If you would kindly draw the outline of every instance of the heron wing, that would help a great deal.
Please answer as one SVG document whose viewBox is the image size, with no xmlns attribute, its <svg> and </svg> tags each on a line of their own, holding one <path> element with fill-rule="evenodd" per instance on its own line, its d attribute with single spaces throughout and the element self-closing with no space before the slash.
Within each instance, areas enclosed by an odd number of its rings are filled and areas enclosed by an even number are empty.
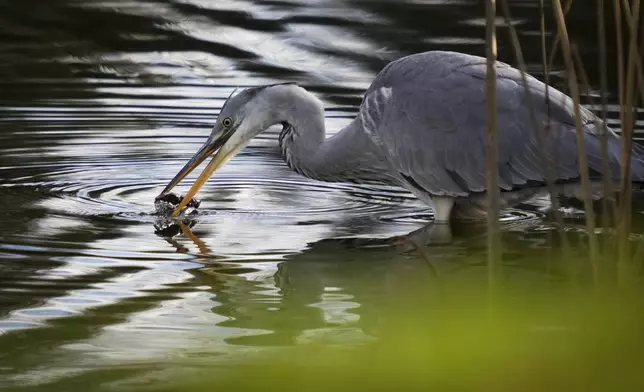
<svg viewBox="0 0 644 392">
<path fill-rule="evenodd" d="M 484 58 L 449 52 L 428 52 L 406 57 L 391 63 L 380 73 L 365 95 L 360 111 L 360 115 L 366 132 L 387 158 L 392 169 L 398 172 L 402 180 L 433 195 L 462 196 L 486 190 L 485 176 L 486 95 L 485 90 L 486 63 Z M 549 106 L 546 102 L 545 85 L 529 75 L 526 90 L 519 71 L 499 62 L 497 68 L 497 100 L 499 151 L 498 171 L 500 189 L 509 190 L 536 183 L 544 183 L 546 179 L 543 157 L 553 162 L 556 180 L 567 180 L 579 177 L 576 131 L 572 100 L 552 87 L 549 91 Z M 598 174 L 602 169 L 601 149 L 597 129 L 597 118 L 589 111 L 582 108 L 582 122 L 590 169 Z M 611 168 L 619 168 L 619 145 L 617 136 L 611 132 L 609 136 Z M 542 132 L 544 149 L 540 150 L 537 132 Z"/>
</svg>

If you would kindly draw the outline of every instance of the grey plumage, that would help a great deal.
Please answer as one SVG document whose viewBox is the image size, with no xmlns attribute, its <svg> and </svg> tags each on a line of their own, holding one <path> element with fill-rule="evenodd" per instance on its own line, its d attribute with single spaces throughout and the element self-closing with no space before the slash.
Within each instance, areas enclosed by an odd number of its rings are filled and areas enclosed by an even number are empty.
<svg viewBox="0 0 644 392">
<path fill-rule="evenodd" d="M 324 181 L 349 181 L 359 183 L 377 183 L 403 186 L 426 202 L 434 205 L 438 217 L 448 220 L 453 206 L 481 206 L 486 191 L 485 172 L 485 85 L 486 63 L 484 58 L 453 52 L 434 51 L 411 55 L 392 62 L 380 72 L 366 92 L 357 117 L 344 129 L 325 139 L 323 105 L 316 97 L 295 84 L 281 84 L 248 89 L 230 98 L 222 110 L 208 143 L 212 144 L 225 129 L 220 120 L 226 117 L 233 119 L 235 146 L 241 145 L 271 125 L 284 124 L 279 140 L 283 158 L 290 167 L 302 175 Z M 572 99 L 551 87 L 547 103 L 545 84 L 527 75 L 528 89 L 524 88 L 520 71 L 502 63 L 497 64 L 497 78 L 499 153 L 498 172 L 502 198 L 508 205 L 518 202 L 543 188 L 546 178 L 543 157 L 551 162 L 556 180 L 562 184 L 579 180 L 578 150 Z M 619 180 L 621 147 L 619 137 L 588 110 L 581 108 L 584 137 L 591 179 L 600 179 L 603 171 L 600 132 L 607 129 L 608 165 L 614 179 Z M 631 161 L 632 181 L 644 182 L 644 148 L 635 145 Z M 543 136 L 544 149 L 539 149 L 538 132 Z"/>
<path fill-rule="evenodd" d="M 403 58 L 392 63 L 381 72 L 367 92 L 360 113 L 373 140 L 383 151 L 397 171 L 412 179 L 431 194 L 462 198 L 485 190 L 485 59 L 452 52 L 428 52 Z M 545 85 L 533 77 L 527 77 L 532 106 L 539 127 L 535 130 L 530 114 L 527 95 L 519 71 L 504 64 L 499 64 L 497 82 L 499 137 L 499 173 L 501 190 L 508 191 L 526 186 L 543 184 L 546 180 L 544 167 L 538 148 L 536 131 L 544 135 L 546 157 L 554 166 L 556 181 L 579 179 L 576 131 L 572 100 L 554 88 L 549 88 L 550 114 L 549 118 L 545 94 Z M 598 119 L 589 111 L 582 108 L 582 120 L 589 167 L 593 177 L 601 177 L 602 167 Z M 608 129 L 609 166 L 615 179 L 619 172 L 620 143 L 617 135 Z M 633 180 L 644 181 L 644 163 L 641 148 L 637 148 L 632 160 Z"/>
</svg>

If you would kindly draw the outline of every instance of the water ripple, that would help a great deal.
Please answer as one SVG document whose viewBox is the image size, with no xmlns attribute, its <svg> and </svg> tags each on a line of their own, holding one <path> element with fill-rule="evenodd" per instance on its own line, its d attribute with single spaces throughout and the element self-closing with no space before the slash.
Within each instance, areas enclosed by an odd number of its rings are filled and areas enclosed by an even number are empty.
<svg viewBox="0 0 644 392">
<path fill-rule="evenodd" d="M 292 345 L 310 341 L 331 341 L 348 344 L 369 340 L 385 308 L 415 281 L 433 294 L 437 286 L 427 273 L 427 261 L 397 248 L 359 245 L 411 232 L 431 222 L 432 211 L 402 189 L 313 182 L 292 172 L 278 156 L 277 129 L 267 130 L 211 178 L 199 194 L 202 206 L 197 216 L 172 220 L 174 232 L 160 232 L 152 201 L 207 137 L 221 107 L 233 89 L 294 80 L 324 100 L 326 124 L 330 135 L 351 122 L 366 87 L 388 61 L 414 51 L 435 49 L 484 54 L 484 30 L 478 1 L 379 1 L 131 0 L 123 2 L 34 0 L 6 2 L 4 24 L 0 28 L 0 208 L 0 388 L 23 387 L 57 381 L 60 390 L 76 390 L 79 383 L 65 384 L 90 370 L 140 371 L 141 364 L 156 364 L 198 356 L 199 363 L 226 362 L 240 350 Z M 547 276 L 542 263 L 550 257 L 552 227 L 538 210 L 504 210 L 504 252 L 509 255 L 508 276 L 532 284 Z M 481 271 L 486 233 L 475 225 L 454 244 L 432 247 L 427 256 L 444 278 Z M 541 73 L 539 22 L 533 5 L 526 2 L 512 11 L 530 71 Z M 588 7 L 573 7 L 567 17 L 590 79 L 597 79 L 595 41 L 587 41 Z M 608 123 L 619 129 L 617 94 L 609 94 Z M 505 34 L 498 34 L 500 60 L 512 62 L 513 52 Z M 566 85 L 560 71 L 550 78 L 557 88 Z M 183 193 L 196 177 L 195 172 L 176 189 Z M 583 99 L 596 106 L 599 97 L 592 91 Z"/>
</svg>

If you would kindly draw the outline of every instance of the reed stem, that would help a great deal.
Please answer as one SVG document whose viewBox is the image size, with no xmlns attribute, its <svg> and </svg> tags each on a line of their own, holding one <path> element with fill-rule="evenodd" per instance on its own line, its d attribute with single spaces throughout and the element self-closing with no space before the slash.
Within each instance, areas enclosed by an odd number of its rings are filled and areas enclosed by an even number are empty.
<svg viewBox="0 0 644 392">
<path fill-rule="evenodd" d="M 618 277 L 621 284 L 630 279 L 632 271 L 631 264 L 631 248 L 630 244 L 632 203 L 631 156 L 633 134 L 635 123 L 636 110 L 634 106 L 635 96 L 636 60 L 638 56 L 637 49 L 637 42 L 640 13 L 640 0 L 632 0 L 632 10 L 631 17 L 627 17 L 627 23 L 629 27 L 629 50 L 625 81 L 625 88 L 622 105 L 622 131 L 621 178 L 622 182 L 621 191 L 622 196 L 620 201 L 618 231 L 619 244 L 618 249 Z M 628 4 L 624 1 L 624 9 L 629 9 Z"/>
<path fill-rule="evenodd" d="M 572 96 L 577 138 L 578 158 L 586 217 L 586 228 L 589 241 L 589 246 L 590 260 L 594 270 L 596 272 L 599 264 L 599 250 L 595 230 L 595 215 L 593 210 L 588 163 L 584 141 L 584 136 L 581 121 L 580 99 L 579 90 L 567 28 L 561 3 L 561 0 L 553 0 L 553 6 L 559 32 L 561 36 L 561 42 L 568 79 L 569 88 Z"/>
<path fill-rule="evenodd" d="M 487 119 L 486 142 L 486 176 L 487 198 L 488 258 L 488 277 L 489 293 L 492 299 L 496 299 L 500 290 L 502 269 L 501 249 L 499 219 L 500 202 L 499 201 L 500 193 L 498 181 L 498 131 L 496 77 L 497 46 L 495 21 L 496 15 L 496 0 L 487 0 L 486 5 L 486 54 L 487 58 L 486 79 L 486 107 Z"/>
<path fill-rule="evenodd" d="M 516 29 L 511 22 L 511 15 L 508 3 L 508 0 L 503 0 L 501 4 L 505 19 L 509 29 L 512 44 L 521 74 L 522 82 L 526 95 L 527 104 L 530 110 L 530 121 L 536 137 L 539 154 L 540 163 L 544 170 L 544 176 L 550 197 L 559 235 L 563 245 L 567 248 L 567 239 L 563 230 L 564 226 L 563 218 L 560 211 L 560 206 L 555 187 L 555 169 L 550 161 L 546 158 L 545 147 L 545 133 L 549 132 L 550 128 L 550 116 L 548 112 L 548 120 L 545 131 L 540 124 L 537 118 L 532 94 L 528 86 L 527 69 Z M 549 97 L 549 87 L 546 83 L 546 104 L 549 113 L 550 106 Z"/>
</svg>

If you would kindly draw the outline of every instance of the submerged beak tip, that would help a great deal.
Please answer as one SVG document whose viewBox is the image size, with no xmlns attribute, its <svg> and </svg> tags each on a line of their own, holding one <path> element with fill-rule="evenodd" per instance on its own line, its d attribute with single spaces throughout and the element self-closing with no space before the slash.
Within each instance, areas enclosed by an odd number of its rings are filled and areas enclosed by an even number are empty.
<svg viewBox="0 0 644 392">
<path fill-rule="evenodd" d="M 195 195 L 214 172 L 229 159 L 236 155 L 240 148 L 239 145 L 233 148 L 227 147 L 226 143 L 231 135 L 219 137 L 214 143 L 206 143 L 181 170 L 170 183 L 155 200 L 162 198 L 175 186 L 184 178 L 198 166 L 201 162 L 214 153 L 213 159 L 205 168 L 180 202 L 172 212 L 171 216 L 175 217 L 181 215 L 182 210 L 187 206 Z"/>
</svg>

